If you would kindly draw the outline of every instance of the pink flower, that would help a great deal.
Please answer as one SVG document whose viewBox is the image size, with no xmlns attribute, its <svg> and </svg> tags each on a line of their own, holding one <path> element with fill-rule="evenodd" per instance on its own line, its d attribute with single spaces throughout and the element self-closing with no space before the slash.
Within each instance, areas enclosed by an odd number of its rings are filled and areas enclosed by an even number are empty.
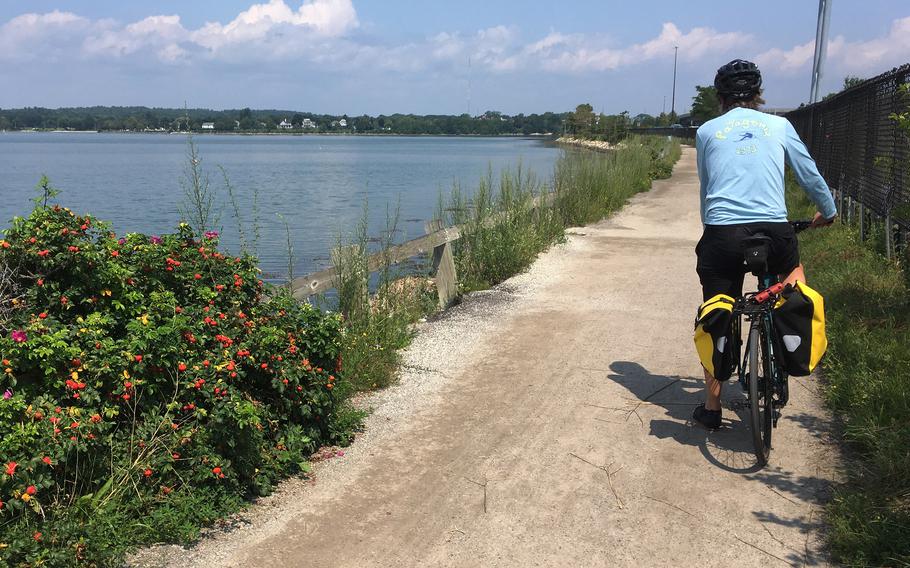
<svg viewBox="0 0 910 568">
<path fill-rule="evenodd" d="M 204 233 L 204 237 L 207 239 L 213 239 L 218 237 L 219 233 L 216 231 L 208 231 Z"/>
<path fill-rule="evenodd" d="M 23 330 L 13 330 L 11 333 L 11 337 L 13 341 L 19 343 L 23 343 L 27 341 L 27 333 Z"/>
<path fill-rule="evenodd" d="M 6 400 L 10 399 L 12 396 L 12 392 L 8 387 L 3 394 L 3 399 Z"/>
<path fill-rule="evenodd" d="M 150 242 L 153 244 L 160 244 L 162 243 L 162 239 L 160 237 L 156 236 L 151 236 L 150 238 Z"/>
</svg>

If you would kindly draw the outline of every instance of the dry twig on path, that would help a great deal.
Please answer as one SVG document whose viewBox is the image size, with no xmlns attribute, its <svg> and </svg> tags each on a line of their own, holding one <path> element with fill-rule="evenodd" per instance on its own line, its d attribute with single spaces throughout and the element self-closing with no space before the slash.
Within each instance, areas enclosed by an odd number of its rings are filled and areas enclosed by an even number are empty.
<svg viewBox="0 0 910 568">
<path fill-rule="evenodd" d="M 772 487 L 769 486 L 768 489 L 780 497 L 799 507 L 803 506 L 801 504 L 786 496 L 781 493 Z"/>
<path fill-rule="evenodd" d="M 781 558 L 766 550 L 754 544 L 742 539 L 738 535 L 734 534 L 734 538 L 740 542 L 749 546 L 765 554 L 782 562 L 791 566 L 797 566 L 797 565 L 785 559 Z"/>
<path fill-rule="evenodd" d="M 623 501 L 617 492 L 613 483 L 613 476 L 623 469 L 624 465 L 611 472 L 609 469 L 615 462 L 611 462 L 608 466 L 599 466 L 571 452 L 570 451 L 569 455 L 605 472 L 607 475 L 610 488 L 618 504 L 619 509 L 624 509 L 624 503 Z"/>
<path fill-rule="evenodd" d="M 698 517 L 692 513 L 672 503 L 654 497 L 647 495 L 643 495 L 649 499 L 663 504 L 678 510 L 698 520 Z"/>
<path fill-rule="evenodd" d="M 483 488 L 483 511 L 486 515 L 487 511 L 487 485 L 489 480 L 485 479 L 483 483 L 478 482 L 474 480 L 463 476 L 465 480 L 469 482 L 479 486 Z"/>
</svg>

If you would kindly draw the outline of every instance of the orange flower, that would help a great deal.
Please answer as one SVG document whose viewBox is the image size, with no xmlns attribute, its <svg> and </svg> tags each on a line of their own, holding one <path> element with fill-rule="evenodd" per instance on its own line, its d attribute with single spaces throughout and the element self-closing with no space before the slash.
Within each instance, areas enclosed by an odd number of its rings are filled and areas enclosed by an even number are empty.
<svg viewBox="0 0 910 568">
<path fill-rule="evenodd" d="M 46 319 L 48 315 L 46 312 L 42 312 L 38 314 L 38 317 L 41 319 Z"/>
<path fill-rule="evenodd" d="M 110 252 L 112 257 L 117 257 L 119 256 L 119 252 L 117 250 L 114 250 Z"/>
<path fill-rule="evenodd" d="M 178 370 L 181 372 L 183 372 L 187 370 L 187 367 L 185 363 L 179 363 L 178 366 Z"/>
<path fill-rule="evenodd" d="M 13 476 L 18 465 L 17 462 L 12 461 L 7 464 L 6 469 L 6 475 L 11 476 Z"/>
<path fill-rule="evenodd" d="M 152 469 L 146 468 L 143 473 L 146 478 L 150 478 L 153 473 Z"/>
<path fill-rule="evenodd" d="M 46 456 L 45 455 L 42 459 L 43 462 L 47 465 L 52 465 L 52 461 L 50 457 Z"/>
<path fill-rule="evenodd" d="M 29 485 L 26 489 L 26 494 L 27 494 L 31 496 L 35 495 L 37 491 L 36 487 L 33 485 Z"/>
<path fill-rule="evenodd" d="M 42 537 L 42 533 L 40 532 L 35 532 L 33 536 L 33 539 L 36 541 L 40 541 Z"/>
</svg>

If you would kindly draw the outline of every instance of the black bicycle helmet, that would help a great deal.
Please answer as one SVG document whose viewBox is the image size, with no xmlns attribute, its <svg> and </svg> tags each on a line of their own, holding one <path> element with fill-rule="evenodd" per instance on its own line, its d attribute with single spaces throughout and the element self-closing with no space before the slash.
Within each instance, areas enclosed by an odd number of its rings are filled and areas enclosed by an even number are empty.
<svg viewBox="0 0 910 568">
<path fill-rule="evenodd" d="M 759 94 L 762 83 L 761 73 L 754 63 L 744 60 L 736 59 L 719 68 L 715 77 L 714 85 L 719 95 L 737 100 L 746 99 Z"/>
</svg>

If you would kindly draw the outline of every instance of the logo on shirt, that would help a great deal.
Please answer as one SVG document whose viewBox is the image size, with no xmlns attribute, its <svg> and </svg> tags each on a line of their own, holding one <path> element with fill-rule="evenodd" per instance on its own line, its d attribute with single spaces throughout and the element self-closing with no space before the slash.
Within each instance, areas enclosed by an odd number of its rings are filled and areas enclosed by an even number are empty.
<svg viewBox="0 0 910 568">
<path fill-rule="evenodd" d="M 753 139 L 754 135 L 750 132 L 744 132 L 741 134 L 741 138 L 736 142 L 741 142 L 748 139 Z"/>
</svg>

